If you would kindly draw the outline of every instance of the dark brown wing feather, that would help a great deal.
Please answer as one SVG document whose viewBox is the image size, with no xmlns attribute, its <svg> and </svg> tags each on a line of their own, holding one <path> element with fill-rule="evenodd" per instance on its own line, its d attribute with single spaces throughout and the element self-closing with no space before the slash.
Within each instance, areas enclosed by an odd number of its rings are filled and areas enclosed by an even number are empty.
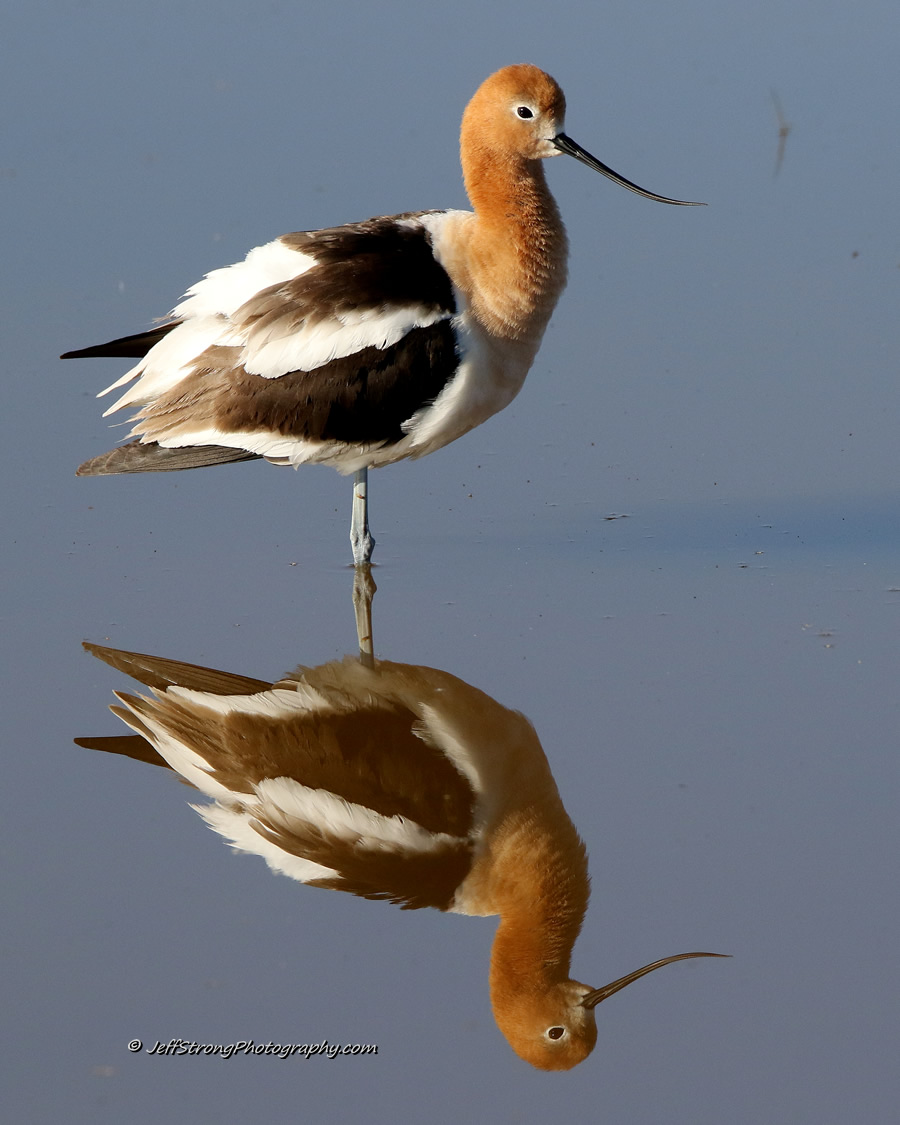
<svg viewBox="0 0 900 1125">
<path fill-rule="evenodd" d="M 327 833 L 310 823 L 292 824 L 290 832 L 257 822 L 252 825 L 259 834 L 283 850 L 333 869 L 339 873 L 337 877 L 309 881 L 308 885 L 348 892 L 364 898 L 390 901 L 406 909 L 433 908 L 444 910 L 450 909 L 456 891 L 471 869 L 473 853 L 471 844 L 464 840 L 453 840 L 425 852 L 366 848 L 364 844 Z"/>
<path fill-rule="evenodd" d="M 84 748 L 128 757 L 138 761 L 171 769 L 168 763 L 161 757 L 144 737 L 136 735 L 80 737 L 74 739 L 75 744 Z"/>
</svg>

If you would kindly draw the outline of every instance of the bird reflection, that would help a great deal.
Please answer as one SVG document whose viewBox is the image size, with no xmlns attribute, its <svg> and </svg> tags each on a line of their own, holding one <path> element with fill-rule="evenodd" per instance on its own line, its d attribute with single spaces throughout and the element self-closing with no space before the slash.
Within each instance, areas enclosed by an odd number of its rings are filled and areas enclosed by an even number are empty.
<svg viewBox="0 0 900 1125">
<path fill-rule="evenodd" d="M 596 1042 L 595 1006 L 636 979 L 675 960 L 720 955 L 696 952 L 664 958 L 596 990 L 570 979 L 570 958 L 589 900 L 586 849 L 565 810 L 537 735 L 529 720 L 448 673 L 426 667 L 351 658 L 297 671 L 273 683 L 175 661 L 87 644 L 88 651 L 152 689 L 150 696 L 116 693 L 119 703 L 110 709 L 137 733 L 117 737 L 76 739 L 79 745 L 169 767 L 211 800 L 192 807 L 237 850 L 262 856 L 272 869 L 310 885 L 392 902 L 406 909 L 430 907 L 467 915 L 500 915 L 490 963 L 490 995 L 495 1019 L 514 1051 L 536 1067 L 568 1070 L 588 1056 Z"/>
</svg>

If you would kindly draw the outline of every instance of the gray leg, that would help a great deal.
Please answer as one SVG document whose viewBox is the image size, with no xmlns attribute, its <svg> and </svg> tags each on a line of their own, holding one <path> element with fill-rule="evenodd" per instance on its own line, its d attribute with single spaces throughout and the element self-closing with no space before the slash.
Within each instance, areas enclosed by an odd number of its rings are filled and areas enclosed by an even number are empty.
<svg viewBox="0 0 900 1125">
<path fill-rule="evenodd" d="M 353 488 L 353 499 L 350 538 L 355 566 L 359 566 L 370 562 L 375 542 L 368 528 L 367 507 L 367 468 L 362 468 L 355 473 Z"/>
</svg>

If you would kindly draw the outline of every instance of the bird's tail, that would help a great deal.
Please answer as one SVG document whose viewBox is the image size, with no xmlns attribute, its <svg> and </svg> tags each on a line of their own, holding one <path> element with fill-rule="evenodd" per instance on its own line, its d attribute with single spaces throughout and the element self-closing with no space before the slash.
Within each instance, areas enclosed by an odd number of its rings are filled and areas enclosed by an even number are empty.
<svg viewBox="0 0 900 1125">
<path fill-rule="evenodd" d="M 190 446 L 174 448 L 162 447 L 155 442 L 145 443 L 137 440 L 108 451 L 81 464 L 76 471 L 76 475 L 81 476 L 184 470 L 227 463 L 259 459 L 259 455 L 239 448 L 223 446 Z"/>
</svg>

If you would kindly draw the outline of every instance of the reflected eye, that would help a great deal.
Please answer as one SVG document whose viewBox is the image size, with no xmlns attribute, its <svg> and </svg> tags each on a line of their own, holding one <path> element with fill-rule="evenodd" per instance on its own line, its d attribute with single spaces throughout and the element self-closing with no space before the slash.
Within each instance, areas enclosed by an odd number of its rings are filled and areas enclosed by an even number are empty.
<svg viewBox="0 0 900 1125">
<path fill-rule="evenodd" d="M 560 1026 L 556 1026 L 550 1028 L 547 1032 L 548 1037 L 553 1040 L 558 1040 L 564 1036 L 566 1032 L 565 1028 Z"/>
<path fill-rule="evenodd" d="M 516 110 L 517 116 L 522 119 L 530 119 L 534 117 L 534 112 L 526 105 L 519 105 Z"/>
</svg>

